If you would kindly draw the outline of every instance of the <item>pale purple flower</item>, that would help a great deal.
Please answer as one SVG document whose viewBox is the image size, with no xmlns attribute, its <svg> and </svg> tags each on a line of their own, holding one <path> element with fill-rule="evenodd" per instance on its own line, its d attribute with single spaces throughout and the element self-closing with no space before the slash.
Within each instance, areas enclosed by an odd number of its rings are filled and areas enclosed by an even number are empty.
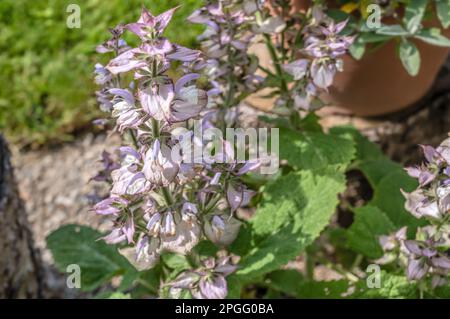
<svg viewBox="0 0 450 319">
<path fill-rule="evenodd" d="M 175 11 L 178 7 L 173 8 L 155 17 L 143 6 L 139 20 L 135 23 L 127 24 L 126 28 L 140 37 L 144 41 L 158 37 L 162 34 L 165 29 L 170 21 Z"/>
<path fill-rule="evenodd" d="M 91 179 L 99 182 L 102 181 L 110 181 L 111 179 L 111 172 L 116 169 L 120 168 L 119 164 L 116 160 L 112 158 L 112 156 L 109 152 L 103 151 L 102 153 L 102 157 L 101 162 L 103 166 L 103 169 L 98 172 L 98 173 Z"/>
<path fill-rule="evenodd" d="M 132 128 L 136 127 L 142 123 L 143 116 L 139 108 L 135 106 L 135 101 L 133 96 L 128 90 L 122 89 L 110 89 L 108 92 L 114 96 L 113 103 L 112 111 L 112 115 L 116 120 L 118 126 L 118 130 L 121 132 L 128 128 Z"/>
<path fill-rule="evenodd" d="M 251 160 L 253 161 L 248 160 L 250 161 L 246 161 L 242 167 L 240 167 L 236 174 L 237 176 L 241 175 L 257 170 L 261 165 L 262 164 L 261 161 L 257 160 Z"/>
<path fill-rule="evenodd" d="M 407 227 L 403 227 L 391 235 L 381 235 L 378 240 L 381 247 L 384 253 L 383 257 L 380 258 L 375 261 L 378 264 L 387 264 L 399 260 L 402 254 L 407 253 L 405 245 L 404 247 L 404 242 L 407 238 Z"/>
<path fill-rule="evenodd" d="M 202 266 L 197 269 L 182 272 L 176 279 L 168 284 L 172 292 L 171 295 L 175 297 L 174 290 L 183 289 L 189 290 L 193 298 L 198 299 L 222 299 L 226 298 L 228 291 L 227 283 L 225 277 L 235 271 L 237 267 L 230 263 L 230 257 L 223 257 L 216 260 L 213 258 L 208 258 L 202 261 Z"/>
<path fill-rule="evenodd" d="M 309 60 L 305 59 L 300 59 L 285 65 L 284 64 L 283 68 L 286 72 L 293 76 L 294 80 L 299 80 L 303 78 L 306 74 L 307 73 L 310 62 Z"/>
<path fill-rule="evenodd" d="M 122 228 L 114 228 L 111 232 L 111 233 L 106 236 L 105 236 L 100 239 L 103 239 L 106 243 L 111 244 L 117 244 L 126 240 L 127 237 L 126 236 Z"/>
<path fill-rule="evenodd" d="M 201 236 L 201 229 L 197 219 L 192 219 L 188 221 L 182 220 L 180 215 L 178 213 L 174 215 L 174 223 L 175 227 L 174 231 L 174 235 L 163 233 L 160 235 L 161 241 L 161 248 L 165 251 L 176 253 L 184 255 L 188 253 L 197 245 L 200 240 Z"/>
<path fill-rule="evenodd" d="M 282 32 L 286 27 L 286 24 L 284 20 L 279 16 L 273 16 L 275 17 L 270 17 L 258 24 L 253 29 L 255 33 L 263 33 L 267 34 L 278 33 Z"/>
<path fill-rule="evenodd" d="M 413 177 L 418 179 L 420 186 L 425 186 L 429 184 L 435 179 L 436 175 L 426 169 L 426 167 L 420 167 L 417 166 L 413 167 L 409 167 L 405 168 L 409 176 Z"/>
<path fill-rule="evenodd" d="M 110 112 L 112 108 L 113 104 L 111 101 L 112 97 L 110 93 L 108 88 L 104 88 L 95 92 L 97 101 L 99 103 L 100 109 L 104 112 Z"/>
<path fill-rule="evenodd" d="M 113 185 L 111 190 L 111 194 L 120 195 L 133 195 L 141 193 L 148 190 L 150 186 L 146 179 L 146 176 L 141 172 L 134 171 L 127 167 L 122 167 L 113 171 L 111 174 Z"/>
<path fill-rule="evenodd" d="M 195 61 L 199 58 L 201 53 L 197 50 L 193 50 L 182 46 L 176 45 L 175 45 L 173 50 L 174 51 L 167 55 L 167 59 L 174 60 L 184 62 L 191 62 Z"/>
<path fill-rule="evenodd" d="M 97 53 L 103 54 L 107 53 L 112 52 L 119 54 L 129 49 L 126 42 L 122 39 L 121 38 L 122 35 L 124 31 L 124 26 L 120 24 L 113 28 L 109 29 L 110 32 L 112 36 L 109 40 L 106 41 L 102 44 L 97 46 L 96 49 Z"/>
<path fill-rule="evenodd" d="M 422 189 L 418 189 L 410 193 L 408 193 L 401 190 L 403 195 L 406 199 L 405 208 L 408 211 L 417 218 L 425 217 L 435 219 L 439 219 L 443 216 L 439 208 L 437 201 L 433 199 L 431 199 L 425 195 Z"/>
<path fill-rule="evenodd" d="M 152 184 L 162 186 L 166 186 L 172 182 L 176 178 L 179 168 L 178 164 L 172 160 L 172 153 L 170 147 L 164 144 L 161 144 L 159 140 L 155 140 L 153 146 L 147 150 L 144 159 L 144 165 L 142 171 L 144 174 L 146 179 Z"/>
<path fill-rule="evenodd" d="M 209 222 L 205 222 L 204 230 L 206 237 L 210 240 L 215 244 L 221 246 L 226 246 L 232 243 L 236 238 L 239 232 L 241 222 L 233 217 L 224 215 L 214 215 Z"/>
<path fill-rule="evenodd" d="M 448 161 L 448 157 L 450 154 L 450 138 L 443 142 L 436 149 L 428 145 L 421 145 L 426 161 L 427 162 L 420 166 L 406 168 L 406 170 L 411 177 L 418 179 L 420 185 L 417 190 L 409 194 L 403 192 L 407 199 L 405 208 L 418 218 L 424 216 L 435 220 L 439 220 L 445 217 L 450 212 L 450 181 L 448 173 L 450 172 Z"/>
<path fill-rule="evenodd" d="M 204 33 L 197 38 L 201 42 L 202 50 L 206 55 L 201 63 L 197 63 L 197 68 L 200 64 L 204 73 L 208 78 L 211 84 L 208 94 L 211 98 L 210 107 L 214 106 L 227 108 L 237 105 L 242 98 L 242 92 L 253 92 L 260 86 L 263 81 L 262 77 L 256 74 L 258 64 L 256 59 L 247 53 L 248 49 L 254 38 L 254 34 L 251 30 L 256 21 L 254 13 L 250 10 L 243 10 L 242 5 L 234 2 L 226 3 L 219 1 L 208 4 L 193 13 L 188 19 L 191 23 L 199 23 L 206 26 Z M 274 28 L 280 31 L 279 20 L 276 18 L 268 21 L 258 28 L 264 29 Z M 233 92 L 232 96 L 225 98 L 225 92 Z M 225 100 L 229 105 L 223 106 Z M 221 117 L 218 121 L 222 121 Z"/>
<path fill-rule="evenodd" d="M 420 280 L 424 277 L 425 277 L 428 272 L 429 268 L 429 266 L 424 258 L 420 258 L 422 259 L 411 259 L 408 264 L 407 271 L 407 276 L 409 280 Z"/>
<path fill-rule="evenodd" d="M 135 69 L 147 67 L 147 64 L 145 61 L 141 60 L 136 57 L 136 53 L 140 52 L 135 49 L 131 49 L 122 53 L 118 56 L 110 61 L 106 67 L 107 70 L 113 74 L 125 73 Z"/>
<path fill-rule="evenodd" d="M 126 216 L 126 219 L 118 222 L 118 225 L 115 226 L 111 233 L 106 236 L 101 238 L 102 239 L 109 244 L 117 244 L 121 242 L 125 241 L 129 244 L 134 242 L 135 227 L 133 214 Z"/>
<path fill-rule="evenodd" d="M 158 239 L 159 246 L 158 247 L 159 251 L 165 251 L 183 254 L 187 253 L 199 242 L 201 234 L 197 213 L 197 208 L 195 204 L 187 202 L 185 202 L 182 206 L 181 210 L 175 210 L 157 211 L 153 204 L 147 210 L 146 217 L 147 223 L 146 227 L 150 236 Z"/>
<path fill-rule="evenodd" d="M 98 62 L 95 66 L 95 73 L 96 75 L 95 80 L 96 84 L 100 85 L 104 85 L 112 80 L 112 75 L 104 66 L 99 63 Z"/>
<path fill-rule="evenodd" d="M 336 61 L 326 60 L 314 60 L 311 65 L 311 76 L 313 81 L 316 86 L 320 88 L 325 89 L 332 85 L 335 75 L 338 71 L 342 71 L 342 66 L 340 62 L 341 60 Z"/>
<path fill-rule="evenodd" d="M 232 212 L 233 212 L 238 209 L 237 208 L 245 206 L 249 203 L 251 198 L 254 194 L 254 192 L 249 190 L 243 185 L 234 185 L 230 183 L 227 190 L 227 200 L 230 206 Z"/>
<path fill-rule="evenodd" d="M 95 205 L 92 209 L 96 214 L 103 215 L 109 215 L 118 216 L 119 214 L 123 209 L 123 208 L 127 206 L 129 202 L 125 199 L 118 196 L 111 196 L 101 201 Z"/>
<path fill-rule="evenodd" d="M 432 238 L 430 238 L 425 241 L 407 240 L 404 243 L 406 248 L 409 252 L 409 261 L 407 271 L 408 280 L 420 280 L 426 276 L 431 271 L 432 273 L 436 272 L 439 274 L 443 273 L 448 274 L 450 271 L 450 258 L 437 250 L 438 243 L 434 242 Z"/>
<path fill-rule="evenodd" d="M 440 158 L 446 162 L 445 165 L 450 166 L 450 138 L 448 138 L 442 142 L 438 147 L 436 150 L 440 156 Z"/>
<path fill-rule="evenodd" d="M 160 258 L 159 239 L 155 238 L 150 238 L 144 235 L 137 243 L 136 247 L 129 247 L 120 249 L 119 252 L 128 259 L 131 264 L 139 271 L 147 270 L 152 268 L 156 265 Z"/>
<path fill-rule="evenodd" d="M 207 102 L 207 96 L 205 91 L 197 89 L 195 86 L 186 87 L 185 84 L 195 78 L 190 75 L 185 75 L 174 86 L 171 81 L 167 80 L 165 84 L 156 85 L 152 87 L 140 88 L 139 93 L 139 97 L 145 112 L 158 121 L 164 121 L 170 124 L 171 123 L 181 122 L 194 117 L 198 115 L 202 108 L 206 106 Z"/>
</svg>

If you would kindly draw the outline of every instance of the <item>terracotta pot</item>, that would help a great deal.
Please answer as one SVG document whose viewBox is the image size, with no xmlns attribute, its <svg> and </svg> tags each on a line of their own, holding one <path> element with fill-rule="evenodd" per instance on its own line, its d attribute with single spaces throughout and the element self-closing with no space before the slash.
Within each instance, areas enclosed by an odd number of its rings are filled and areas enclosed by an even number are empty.
<svg viewBox="0 0 450 319">
<path fill-rule="evenodd" d="M 425 96 L 431 87 L 440 69 L 450 52 L 449 48 L 436 47 L 420 41 L 414 41 L 420 51 L 421 59 L 421 65 L 419 74 L 413 78 L 406 72 L 396 53 L 396 45 L 395 40 L 391 40 L 383 46 L 372 52 L 366 52 L 361 60 L 357 61 L 349 55 L 344 56 L 344 71 L 336 75 L 333 86 L 329 89 L 329 93 L 322 96 L 324 100 L 333 106 L 347 110 L 356 115 L 363 116 L 373 116 L 396 112 L 413 104 Z M 295 10 L 304 10 L 310 5 L 310 0 L 292 0 L 292 5 Z M 430 22 L 427 26 L 440 27 L 437 17 L 434 21 Z M 450 29 L 446 29 L 443 34 L 450 38 Z"/>
<path fill-rule="evenodd" d="M 410 106 L 424 97 L 431 87 L 441 67 L 445 61 L 450 51 L 448 48 L 437 47 L 419 41 L 415 41 L 421 56 L 421 65 L 419 74 L 413 77 L 408 74 L 396 54 L 396 42 L 392 40 L 374 52 L 367 52 L 359 62 L 350 56 L 344 56 L 344 71 L 336 75 L 333 85 L 323 99 L 333 105 L 349 110 L 356 115 L 365 116 L 373 116 L 395 112 Z M 450 37 L 450 29 L 443 33 Z"/>
</svg>

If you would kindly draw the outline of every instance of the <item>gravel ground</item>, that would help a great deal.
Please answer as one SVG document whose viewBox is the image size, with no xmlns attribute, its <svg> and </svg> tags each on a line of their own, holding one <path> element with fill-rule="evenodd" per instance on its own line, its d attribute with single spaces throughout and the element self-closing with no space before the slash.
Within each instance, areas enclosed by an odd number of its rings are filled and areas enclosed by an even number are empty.
<svg viewBox="0 0 450 319">
<path fill-rule="evenodd" d="M 12 147 L 16 178 L 18 182 L 21 195 L 26 205 L 28 216 L 34 235 L 37 247 L 42 250 L 44 261 L 51 262 L 51 255 L 45 247 L 45 240 L 46 236 L 61 225 L 73 223 L 88 225 L 100 229 L 106 229 L 106 220 L 88 211 L 97 197 L 104 195 L 108 190 L 105 184 L 96 182 L 90 180 L 102 165 L 98 162 L 104 149 L 111 150 L 120 143 L 117 135 L 107 138 L 105 134 L 95 136 L 91 134 L 86 134 L 79 137 L 73 142 L 49 149 L 44 149 L 25 152 L 20 152 Z"/>
</svg>

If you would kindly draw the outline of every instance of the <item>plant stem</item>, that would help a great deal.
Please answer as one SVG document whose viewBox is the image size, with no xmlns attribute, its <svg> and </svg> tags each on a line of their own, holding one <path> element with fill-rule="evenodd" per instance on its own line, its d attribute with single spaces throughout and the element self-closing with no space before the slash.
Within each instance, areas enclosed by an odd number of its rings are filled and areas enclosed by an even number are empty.
<svg viewBox="0 0 450 319">
<path fill-rule="evenodd" d="M 171 194 L 170 193 L 169 189 L 166 187 L 162 187 L 162 194 L 166 202 L 167 206 L 171 206 L 173 203 L 173 199 Z"/>
<path fill-rule="evenodd" d="M 269 51 L 269 53 L 273 61 L 275 68 L 277 76 L 280 78 L 281 86 L 282 93 L 284 94 L 288 92 L 288 89 L 287 84 L 283 75 L 283 72 L 275 49 L 273 45 L 270 37 L 268 34 L 264 34 L 265 43 Z"/>
<path fill-rule="evenodd" d="M 136 137 L 133 131 L 132 130 L 128 130 L 130 136 L 134 146 L 136 147 L 134 148 L 138 148 L 138 142 Z"/>
<path fill-rule="evenodd" d="M 351 267 L 351 270 L 354 271 L 361 263 L 363 259 L 364 258 L 362 254 L 358 254 L 355 259 Z"/>
<path fill-rule="evenodd" d="M 314 279 L 314 274 L 315 262 L 313 253 L 307 249 L 305 253 L 306 269 L 306 276 L 308 279 L 309 280 L 313 281 Z"/>
<path fill-rule="evenodd" d="M 262 71 L 271 76 L 274 76 L 275 78 L 275 74 L 274 74 L 268 69 L 260 65 L 258 65 L 258 68 L 262 70 Z"/>
<path fill-rule="evenodd" d="M 152 118 L 151 120 L 152 126 L 152 131 L 154 138 L 158 138 L 159 136 L 159 125 L 156 119 Z"/>
</svg>

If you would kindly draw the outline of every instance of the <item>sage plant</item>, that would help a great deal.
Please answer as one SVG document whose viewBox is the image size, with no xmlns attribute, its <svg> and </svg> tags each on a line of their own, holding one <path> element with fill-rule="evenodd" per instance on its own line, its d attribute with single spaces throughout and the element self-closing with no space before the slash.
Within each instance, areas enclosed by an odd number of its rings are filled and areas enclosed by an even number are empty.
<svg viewBox="0 0 450 319">
<path fill-rule="evenodd" d="M 426 280 L 431 278 L 431 288 L 448 284 L 447 278 L 450 271 L 450 259 L 448 255 L 450 231 L 450 138 L 446 138 L 437 148 L 427 145 L 421 146 L 426 160 L 422 165 L 405 168 L 407 173 L 418 180 L 419 185 L 417 189 L 410 193 L 402 191 L 406 199 L 405 208 L 415 217 L 424 221 L 427 225 L 418 229 L 414 239 L 407 239 L 405 226 L 393 236 L 381 236 L 380 241 L 381 245 L 385 252 L 385 256 L 378 262 L 386 264 L 397 260 L 406 269 L 407 279 L 423 282 L 422 288 L 426 288 Z M 397 251 L 396 255 L 392 255 L 393 251 Z"/>
<path fill-rule="evenodd" d="M 264 77 L 256 74 L 258 63 L 256 56 L 250 55 L 248 51 L 255 38 L 255 34 L 252 30 L 252 24 L 255 19 L 255 14 L 262 4 L 262 1 L 221 0 L 219 1 L 207 1 L 206 5 L 192 13 L 187 19 L 192 23 L 205 25 L 205 32 L 197 38 L 201 43 L 204 56 L 202 60 L 196 61 L 196 68 L 203 68 L 203 73 L 209 80 L 209 86 L 208 95 L 212 104 L 217 106 L 215 120 L 223 124 L 234 125 L 238 117 L 237 110 L 241 101 L 250 94 L 258 89 Z"/>
<path fill-rule="evenodd" d="M 101 53 L 111 53 L 115 55 L 106 66 L 96 65 L 96 81 L 105 87 L 98 93 L 102 109 L 109 112 L 115 124 L 114 130 L 124 136 L 128 136 L 131 142 L 119 148 L 120 158 L 117 163 L 111 163 L 109 154 L 104 154 L 105 169 L 95 179 L 111 181 L 110 196 L 96 204 L 93 209 L 97 214 L 109 216 L 114 225 L 109 234 L 102 239 L 111 244 L 122 244 L 121 251 L 139 271 L 155 267 L 163 253 L 191 254 L 194 247 L 203 239 L 208 239 L 220 247 L 230 244 L 236 237 L 240 224 L 235 217 L 235 210 L 248 204 L 253 193 L 239 178 L 244 174 L 259 167 L 258 163 L 233 161 L 234 148 L 228 141 L 222 140 L 208 157 L 198 156 L 192 150 L 195 145 L 200 146 L 202 151 L 210 145 L 193 133 L 193 121 L 199 121 L 201 126 L 211 127 L 208 115 L 208 93 L 196 86 L 196 80 L 200 77 L 196 63 L 201 60 L 202 54 L 198 51 L 174 44 L 164 37 L 163 33 L 176 9 L 169 10 L 155 17 L 147 9 L 143 8 L 138 22 L 119 26 L 112 30 L 112 38 L 97 49 Z M 226 285 L 222 276 L 211 282 L 199 276 L 199 292 L 191 293 L 195 297 L 226 297 Z M 137 48 L 128 48 L 121 38 L 122 32 L 131 32 L 138 36 L 141 42 Z M 181 62 L 181 77 L 175 81 L 167 73 L 175 62 Z M 211 262 L 207 261 L 205 267 L 212 269 Z M 125 83 L 125 79 L 131 79 L 130 83 Z M 214 289 L 220 290 L 213 294 Z"/>
<path fill-rule="evenodd" d="M 409 258 L 407 273 L 409 279 L 421 280 L 429 273 L 432 277 L 432 287 L 447 284 L 447 277 L 450 272 L 450 259 L 447 252 L 450 246 L 448 241 L 450 232 L 450 139 L 449 137 L 436 148 L 426 145 L 422 147 L 426 162 L 420 166 L 412 167 L 407 168 L 408 175 L 418 179 L 419 183 L 419 187 L 413 192 L 408 194 L 404 192 L 406 199 L 405 207 L 414 217 L 427 220 L 430 225 L 419 230 L 415 240 L 406 240 L 404 243 L 406 247 Z"/>
<path fill-rule="evenodd" d="M 253 0 L 215 0 L 207 1 L 207 5 L 193 13 L 188 19 L 192 22 L 206 25 L 206 31 L 199 38 L 207 57 L 205 63 L 207 76 L 213 79 L 213 86 L 209 92 L 219 95 L 218 104 L 225 108 L 234 107 L 250 94 L 265 87 L 274 87 L 275 91 L 269 97 L 276 97 L 275 107 L 272 111 L 277 112 L 278 106 L 282 109 L 288 108 L 295 118 L 299 110 L 312 111 L 316 110 L 324 105 L 319 96 L 331 86 L 336 73 L 343 70 L 343 62 L 341 58 L 348 51 L 355 37 L 340 35 L 347 24 L 347 20 L 337 23 L 325 14 L 321 5 L 314 6 L 304 15 L 293 15 L 289 12 L 290 2 L 285 0 L 270 2 L 272 10 L 270 10 L 267 1 Z M 259 63 L 257 56 L 249 53 L 249 47 L 258 42 L 265 42 L 272 61 L 273 71 L 264 67 Z"/>
</svg>

